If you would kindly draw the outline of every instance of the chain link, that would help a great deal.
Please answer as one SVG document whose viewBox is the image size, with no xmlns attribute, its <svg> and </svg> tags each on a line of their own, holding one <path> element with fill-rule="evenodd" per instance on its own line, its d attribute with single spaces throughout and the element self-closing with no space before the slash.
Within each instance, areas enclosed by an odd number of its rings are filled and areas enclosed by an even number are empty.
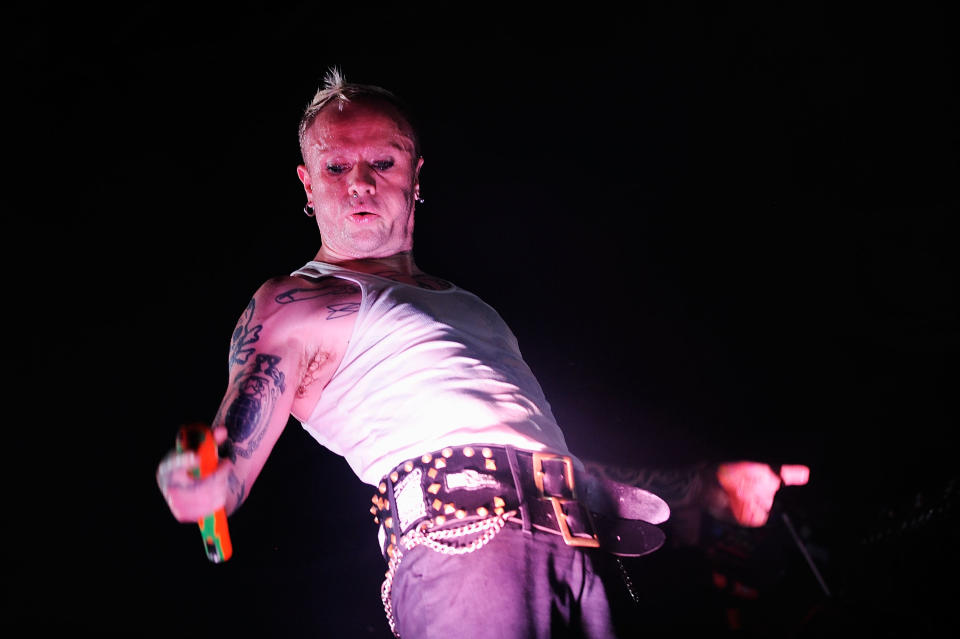
<svg viewBox="0 0 960 639">
<path fill-rule="evenodd" d="M 640 605 L 640 600 L 628 571 L 626 567 L 623 563 L 620 557 L 615 557 L 615 560 L 619 568 L 624 583 L 631 598 L 636 605 Z"/>
</svg>

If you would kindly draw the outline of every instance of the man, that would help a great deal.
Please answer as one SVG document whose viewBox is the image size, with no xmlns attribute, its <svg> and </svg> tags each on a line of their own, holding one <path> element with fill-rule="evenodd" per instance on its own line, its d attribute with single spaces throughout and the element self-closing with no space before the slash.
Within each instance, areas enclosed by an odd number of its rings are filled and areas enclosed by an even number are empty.
<svg viewBox="0 0 960 639">
<path fill-rule="evenodd" d="M 668 511 L 652 493 L 626 491 L 635 502 L 624 509 L 604 490 L 615 483 L 588 468 L 570 452 L 538 382 L 522 358 L 515 338 L 496 311 L 472 294 L 418 269 L 413 257 L 414 220 L 423 162 L 416 133 L 401 101 L 381 88 L 347 83 L 334 69 L 302 117 L 299 136 L 304 163 L 297 170 L 307 198 L 305 213 L 315 217 L 323 243 L 313 259 L 291 275 L 271 279 L 256 291 L 232 334 L 228 386 L 212 426 L 223 453 L 215 471 L 200 480 L 193 476 L 198 457 L 188 450 L 171 452 L 158 467 L 157 481 L 175 518 L 192 523 L 222 508 L 232 514 L 246 498 L 291 414 L 323 445 L 344 457 L 361 480 L 376 488 L 372 505 L 388 570 L 382 593 L 387 619 L 395 633 L 403 637 L 551 637 L 566 632 L 585 637 L 617 637 L 616 601 L 624 585 L 611 577 L 611 551 L 633 557 L 655 549 L 662 540 L 652 524 L 664 522 Z M 749 466 L 770 482 L 756 505 L 740 486 L 740 502 L 758 510 L 739 519 L 751 525 L 762 524 L 780 481 L 766 465 Z M 620 527 L 615 535 L 597 523 L 604 511 Z"/>
</svg>

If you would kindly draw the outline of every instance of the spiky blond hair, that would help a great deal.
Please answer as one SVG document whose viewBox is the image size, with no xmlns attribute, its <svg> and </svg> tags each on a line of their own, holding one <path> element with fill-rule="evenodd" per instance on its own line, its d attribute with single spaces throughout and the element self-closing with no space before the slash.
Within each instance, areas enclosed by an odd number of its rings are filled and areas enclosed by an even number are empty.
<svg viewBox="0 0 960 639">
<path fill-rule="evenodd" d="M 319 113 L 333 103 L 341 110 L 353 98 L 364 98 L 380 100 L 394 107 L 409 126 L 413 137 L 415 157 L 420 157 L 420 144 L 419 135 L 410 111 L 406 104 L 395 94 L 379 86 L 347 82 L 343 72 L 335 66 L 329 69 L 325 75 L 322 86 L 308 104 L 300 120 L 298 134 L 301 150 L 303 152 L 305 134 Z"/>
</svg>

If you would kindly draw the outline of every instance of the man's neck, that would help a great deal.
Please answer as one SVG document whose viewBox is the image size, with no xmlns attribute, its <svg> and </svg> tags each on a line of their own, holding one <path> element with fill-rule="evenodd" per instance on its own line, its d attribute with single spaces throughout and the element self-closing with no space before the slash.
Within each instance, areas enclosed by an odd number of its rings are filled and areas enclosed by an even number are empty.
<svg viewBox="0 0 960 639">
<path fill-rule="evenodd" d="M 414 261 L 412 251 L 405 251 L 390 256 L 382 257 L 358 258 L 347 258 L 331 255 L 321 247 L 314 260 L 336 265 L 355 271 L 374 274 L 387 271 L 408 275 L 422 273 Z"/>
</svg>

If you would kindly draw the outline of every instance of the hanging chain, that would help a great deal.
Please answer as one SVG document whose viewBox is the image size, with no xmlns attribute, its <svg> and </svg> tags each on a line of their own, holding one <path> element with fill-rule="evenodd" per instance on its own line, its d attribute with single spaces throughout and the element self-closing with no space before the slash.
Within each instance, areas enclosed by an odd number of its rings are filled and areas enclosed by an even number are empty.
<svg viewBox="0 0 960 639">
<path fill-rule="evenodd" d="M 614 558 L 618 566 L 624 583 L 631 598 L 635 604 L 640 605 L 640 600 L 636 591 L 632 580 L 627 569 L 624 565 L 620 557 L 614 557 Z"/>
<path fill-rule="evenodd" d="M 509 511 L 497 516 L 457 527 L 424 533 L 422 529 L 431 522 L 424 522 L 401 538 L 400 542 L 408 551 L 419 545 L 423 545 L 439 553 L 447 555 L 462 555 L 474 552 L 489 543 L 504 526 L 508 518 L 513 516 L 517 511 Z M 395 547 L 394 552 L 390 557 L 384 582 L 381 587 L 381 597 L 389 626 L 395 637 L 399 638 L 392 607 L 391 597 L 392 583 L 403 555 L 399 548 Z M 477 533 L 484 533 L 465 546 L 455 546 L 440 540 L 453 539 Z"/>
</svg>

